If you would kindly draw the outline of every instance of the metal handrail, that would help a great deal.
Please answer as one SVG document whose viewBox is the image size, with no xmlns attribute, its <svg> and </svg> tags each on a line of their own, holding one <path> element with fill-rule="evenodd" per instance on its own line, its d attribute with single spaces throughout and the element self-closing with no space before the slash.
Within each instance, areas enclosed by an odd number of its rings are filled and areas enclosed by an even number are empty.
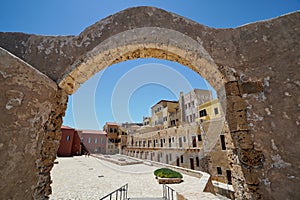
<svg viewBox="0 0 300 200">
<path fill-rule="evenodd" d="M 103 199 L 109 198 L 109 200 L 127 200 L 127 194 L 128 188 L 128 184 L 126 184 L 121 187 L 112 192 L 105 196 L 101 198 L 99 199 L 101 200 L 105 200 Z"/>
<path fill-rule="evenodd" d="M 175 200 L 177 199 L 176 192 L 175 190 L 165 184 L 163 184 L 163 198 L 166 200 Z"/>
</svg>

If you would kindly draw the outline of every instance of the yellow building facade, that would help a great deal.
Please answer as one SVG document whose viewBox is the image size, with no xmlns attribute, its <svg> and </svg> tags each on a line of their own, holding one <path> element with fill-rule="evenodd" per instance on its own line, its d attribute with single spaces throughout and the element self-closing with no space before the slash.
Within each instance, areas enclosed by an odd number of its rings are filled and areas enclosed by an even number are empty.
<svg viewBox="0 0 300 200">
<path fill-rule="evenodd" d="M 213 100 L 206 102 L 202 104 L 197 107 L 198 113 L 198 117 L 196 120 L 196 122 L 201 122 L 218 118 L 221 118 L 223 115 L 223 113 L 221 105 L 218 100 L 219 99 L 213 99 Z"/>
</svg>

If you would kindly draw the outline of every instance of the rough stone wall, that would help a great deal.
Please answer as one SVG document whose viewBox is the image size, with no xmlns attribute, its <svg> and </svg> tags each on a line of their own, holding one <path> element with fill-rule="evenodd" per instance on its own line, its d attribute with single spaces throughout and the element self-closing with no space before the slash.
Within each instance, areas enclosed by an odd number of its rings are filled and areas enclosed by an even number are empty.
<svg viewBox="0 0 300 200">
<path fill-rule="evenodd" d="M 0 89 L 1 93 L 0 98 L 0 130 L 1 134 L 0 141 L 0 174 L 1 178 L 0 185 L 0 199 L 44 199 L 50 192 L 50 171 L 52 167 L 54 158 L 56 157 L 57 144 L 60 138 L 59 129 L 56 127 L 50 132 L 51 127 L 49 123 L 55 111 L 56 96 L 58 91 L 56 83 L 27 64 L 1 48 L 0 49 Z"/>
<path fill-rule="evenodd" d="M 247 25 L 234 29 L 214 29 L 203 26 L 179 16 L 159 9 L 148 7 L 141 7 L 128 9 L 108 17 L 83 31 L 79 36 L 56 37 L 40 36 L 17 33 L 0 33 L 0 45 L 11 52 L 32 65 L 55 81 L 60 83 L 68 93 L 72 93 L 82 83 L 99 70 L 104 69 L 91 66 L 106 67 L 114 63 L 136 58 L 153 57 L 176 61 L 193 69 L 209 81 L 215 88 L 223 106 L 226 110 L 226 116 L 234 145 L 231 157 L 236 195 L 237 199 L 295 199 L 300 196 L 299 191 L 299 141 L 299 94 L 300 35 L 299 31 L 300 17 L 300 12 L 294 13 L 271 20 Z M 226 92 L 219 91 L 219 86 L 223 84 Z M 149 29 L 154 32 L 150 34 Z"/>
<path fill-rule="evenodd" d="M 235 46 L 214 43 L 213 49 L 210 53 L 218 65 L 233 68 L 239 77 L 237 81 L 232 81 L 226 85 L 227 97 L 227 118 L 235 146 L 236 154 L 240 157 L 233 164 L 233 168 L 242 168 L 245 181 L 249 187 L 250 193 L 255 193 L 259 188 L 258 195 L 246 198 L 283 199 L 298 199 L 300 194 L 298 189 L 300 185 L 298 180 L 300 176 L 299 163 L 299 144 L 300 140 L 299 129 L 299 85 L 300 75 L 299 70 L 300 42 L 300 12 L 296 13 L 265 22 L 247 25 L 234 30 L 236 39 L 228 39 L 235 42 Z M 230 57 L 228 52 L 234 52 Z M 222 33 L 226 36 L 224 29 Z"/>
<path fill-rule="evenodd" d="M 39 172 L 39 178 L 34 192 L 33 199 L 48 199 L 48 197 L 52 192 L 50 184 L 52 183 L 50 175 L 50 171 L 52 170 L 53 165 L 56 158 L 57 151 L 59 147 L 59 143 L 61 138 L 61 134 L 62 118 L 65 114 L 67 104 L 68 96 L 63 89 L 58 88 L 57 92 L 52 100 L 52 108 L 48 119 L 44 125 L 44 132 L 43 139 L 39 142 L 40 149 L 37 153 L 41 156 L 36 160 L 36 167 Z"/>
</svg>

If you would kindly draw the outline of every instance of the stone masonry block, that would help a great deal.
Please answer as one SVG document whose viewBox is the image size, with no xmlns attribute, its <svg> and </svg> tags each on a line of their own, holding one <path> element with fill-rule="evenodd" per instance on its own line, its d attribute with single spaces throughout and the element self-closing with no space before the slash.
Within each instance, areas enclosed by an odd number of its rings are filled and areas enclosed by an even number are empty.
<svg viewBox="0 0 300 200">
<path fill-rule="evenodd" d="M 245 180 L 246 184 L 251 185 L 258 185 L 260 183 L 259 179 L 259 175 L 256 170 L 251 167 L 243 167 L 242 165 L 242 171 L 245 178 Z"/>
<path fill-rule="evenodd" d="M 262 152 L 254 150 L 255 149 L 242 150 L 244 149 L 238 149 L 238 154 L 240 162 L 245 165 L 249 167 L 262 167 L 263 165 L 264 157 L 262 153 Z"/>
<path fill-rule="evenodd" d="M 239 88 L 242 94 L 247 94 L 258 93 L 263 91 L 263 87 L 262 82 L 258 81 L 259 82 L 244 82 L 239 84 Z"/>
<path fill-rule="evenodd" d="M 252 137 L 250 133 L 248 132 L 250 131 L 240 131 L 232 133 L 232 136 L 237 145 L 242 149 L 246 150 L 251 149 L 253 149 L 254 145 Z"/>
<path fill-rule="evenodd" d="M 229 96 L 236 96 L 240 95 L 239 87 L 238 86 L 238 82 L 234 81 L 236 82 L 229 82 L 225 84 L 226 95 Z"/>
</svg>

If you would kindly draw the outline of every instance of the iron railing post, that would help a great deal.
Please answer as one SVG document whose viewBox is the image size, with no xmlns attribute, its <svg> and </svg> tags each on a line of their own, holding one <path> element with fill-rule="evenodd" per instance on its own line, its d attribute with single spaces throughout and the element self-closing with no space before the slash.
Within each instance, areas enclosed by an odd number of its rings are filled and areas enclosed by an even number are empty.
<svg viewBox="0 0 300 200">
<path fill-rule="evenodd" d="M 115 200 L 118 200 L 118 196 L 119 198 L 119 200 L 123 200 L 127 200 L 127 196 L 128 184 L 126 184 L 116 190 L 105 196 L 99 199 L 102 200 L 103 200 L 109 197 L 109 200 L 112 200 L 113 195 L 115 196 Z M 119 193 L 120 191 L 120 195 Z"/>
<path fill-rule="evenodd" d="M 174 194 L 175 190 L 174 189 L 170 187 L 165 184 L 163 184 L 163 196 L 164 200 L 174 200 L 178 198 L 175 198 L 174 199 Z M 175 197 L 176 197 L 176 193 L 175 192 Z"/>
</svg>

